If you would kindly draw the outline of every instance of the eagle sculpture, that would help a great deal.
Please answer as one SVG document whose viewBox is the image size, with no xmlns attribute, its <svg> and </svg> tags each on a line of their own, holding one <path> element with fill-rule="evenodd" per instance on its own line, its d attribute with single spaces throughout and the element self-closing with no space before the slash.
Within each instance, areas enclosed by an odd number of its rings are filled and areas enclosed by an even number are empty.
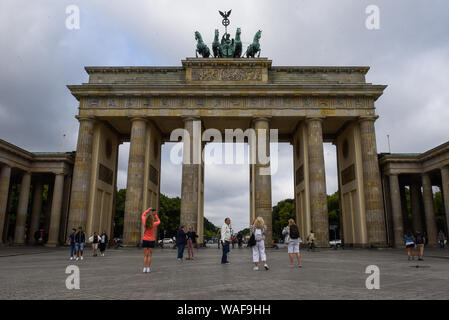
<svg viewBox="0 0 449 320">
<path fill-rule="evenodd" d="M 228 18 L 230 15 L 232 10 L 229 10 L 227 13 L 225 10 L 224 14 L 222 11 L 219 11 L 220 15 L 225 19 L 229 19 Z"/>
</svg>

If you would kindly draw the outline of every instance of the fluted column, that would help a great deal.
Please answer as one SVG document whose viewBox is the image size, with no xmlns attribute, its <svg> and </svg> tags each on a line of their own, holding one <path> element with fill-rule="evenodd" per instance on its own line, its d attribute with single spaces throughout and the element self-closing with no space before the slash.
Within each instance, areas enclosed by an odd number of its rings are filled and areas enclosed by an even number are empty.
<svg viewBox="0 0 449 320">
<path fill-rule="evenodd" d="M 429 174 L 425 173 L 422 176 L 423 195 L 423 199 L 425 211 L 425 216 L 426 226 L 427 232 L 428 244 L 434 246 L 437 244 L 437 232 L 436 219 L 434 209 L 433 195 L 432 186 L 431 180 Z"/>
<path fill-rule="evenodd" d="M 413 232 L 414 232 L 418 231 L 423 232 L 422 220 L 421 207 L 420 201 L 421 197 L 421 188 L 420 183 L 416 182 L 418 181 L 413 181 L 410 186 L 410 196 L 411 206 L 413 225 Z"/>
<path fill-rule="evenodd" d="M 68 226 L 69 229 L 81 227 L 86 228 L 89 200 L 91 178 L 92 166 L 92 154 L 93 136 L 95 121 L 93 118 L 83 117 L 77 117 L 80 123 L 75 161 L 74 165 L 70 206 Z"/>
<path fill-rule="evenodd" d="M 376 142 L 374 122 L 377 117 L 366 117 L 359 120 L 361 139 L 362 157 L 363 175 L 363 179 L 365 202 L 365 210 L 368 235 L 368 242 L 374 246 L 386 246 L 386 227 L 383 206 L 382 190 Z"/>
<path fill-rule="evenodd" d="M 11 173 L 11 167 L 6 165 L 5 165 L 0 168 L 0 243 L 2 243 L 4 226 L 5 224 L 5 220 L 7 208 L 8 200 L 9 189 Z"/>
<path fill-rule="evenodd" d="M 403 219 L 400 193 L 399 180 L 397 175 L 389 175 L 390 193 L 391 201 L 393 224 L 394 242 L 394 246 L 397 247 L 403 246 L 404 242 L 404 234 Z"/>
<path fill-rule="evenodd" d="M 47 244 L 49 246 L 56 246 L 58 243 L 60 223 L 63 197 L 64 185 L 64 174 L 56 174 L 55 177 L 53 196 L 51 211 L 50 223 L 49 232 L 49 236 Z"/>
<path fill-rule="evenodd" d="M 203 169 L 202 171 L 203 161 L 201 152 L 202 150 L 201 134 L 202 130 L 202 123 L 199 118 L 191 117 L 183 119 L 184 123 L 183 152 L 182 177 L 181 194 L 181 209 L 180 224 L 185 226 L 186 229 L 191 226 L 194 230 L 199 231 L 198 221 L 201 214 L 202 203 L 199 202 L 203 201 L 202 197 Z"/>
<path fill-rule="evenodd" d="M 265 245 L 268 247 L 272 247 L 272 205 L 271 182 L 270 153 L 270 126 L 269 119 L 265 118 L 257 118 L 253 120 L 253 125 L 256 135 L 256 139 L 252 142 L 251 148 L 255 148 L 254 157 L 253 169 L 252 186 L 254 201 L 254 218 L 261 217 L 263 218 L 267 228 L 265 235 Z"/>
<path fill-rule="evenodd" d="M 32 208 L 31 216 L 30 231 L 30 238 L 34 240 L 34 235 L 37 230 L 39 229 L 40 223 L 40 216 L 42 211 L 43 195 L 43 185 L 42 181 L 38 180 L 34 185 L 33 197 Z"/>
<path fill-rule="evenodd" d="M 310 200 L 312 227 L 316 237 L 317 246 L 324 247 L 329 247 L 329 232 L 328 213 L 326 187 L 325 170 L 323 147 L 322 118 L 307 118 L 308 136 L 309 176 L 310 196 Z"/>
<path fill-rule="evenodd" d="M 143 204 L 143 195 L 145 156 L 145 142 L 147 121 L 143 118 L 131 118 L 131 129 L 130 146 L 128 168 L 127 186 L 125 206 L 124 227 L 123 237 L 124 237 L 124 245 L 135 245 L 140 241 L 141 229 L 141 220 L 140 220 Z"/>
<path fill-rule="evenodd" d="M 25 243 L 24 239 L 24 235 L 26 219 L 30 191 L 31 177 L 31 172 L 25 172 L 22 177 L 20 189 L 20 192 L 17 212 L 15 229 L 14 240 L 14 244 L 23 244 Z"/>
<path fill-rule="evenodd" d="M 442 188 L 442 193 L 445 211 L 446 218 L 447 230 L 449 233 L 449 166 L 444 166 L 446 167 L 441 168 Z"/>
</svg>

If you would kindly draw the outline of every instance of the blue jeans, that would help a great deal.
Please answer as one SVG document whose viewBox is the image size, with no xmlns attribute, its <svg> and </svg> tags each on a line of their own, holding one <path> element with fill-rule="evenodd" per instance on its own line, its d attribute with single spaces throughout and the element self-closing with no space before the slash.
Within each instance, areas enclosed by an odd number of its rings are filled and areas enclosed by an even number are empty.
<svg viewBox="0 0 449 320">
<path fill-rule="evenodd" d="M 75 251 L 75 243 L 71 244 L 70 245 L 70 257 L 74 257 L 76 249 Z"/>
<path fill-rule="evenodd" d="M 229 251 L 229 241 L 225 241 L 225 245 L 223 245 L 223 253 L 221 263 L 223 264 L 227 262 L 228 262 L 227 255 Z"/>
<path fill-rule="evenodd" d="M 183 254 L 185 246 L 184 242 L 183 244 L 178 244 L 178 259 L 182 259 L 183 258 Z"/>
</svg>

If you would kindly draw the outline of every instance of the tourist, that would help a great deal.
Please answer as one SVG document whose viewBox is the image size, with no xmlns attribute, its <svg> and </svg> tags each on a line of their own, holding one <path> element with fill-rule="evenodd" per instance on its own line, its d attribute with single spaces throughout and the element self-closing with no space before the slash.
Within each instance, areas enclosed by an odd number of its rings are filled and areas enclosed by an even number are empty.
<svg viewBox="0 0 449 320">
<path fill-rule="evenodd" d="M 239 249 L 243 248 L 242 247 L 243 241 L 243 237 L 242 233 L 239 232 L 237 236 L 238 246 Z"/>
<path fill-rule="evenodd" d="M 71 234 L 70 234 L 67 242 L 69 243 L 70 247 L 70 260 L 73 260 L 76 251 L 75 244 L 75 239 L 76 229 L 73 228 Z"/>
<path fill-rule="evenodd" d="M 408 260 L 414 260 L 415 252 L 414 250 L 415 246 L 415 239 L 413 235 L 410 232 L 406 232 L 408 233 L 404 236 L 405 241 L 405 245 L 407 249 L 408 253 Z"/>
<path fill-rule="evenodd" d="M 311 230 L 309 236 L 308 234 L 307 241 L 308 247 L 307 251 L 311 250 L 313 251 L 315 247 L 315 236 L 313 230 Z"/>
<path fill-rule="evenodd" d="M 86 237 L 81 226 L 78 229 L 78 231 L 75 236 L 76 257 L 77 262 L 79 259 L 83 260 L 83 257 L 84 245 L 86 241 Z"/>
<path fill-rule="evenodd" d="M 265 238 L 266 226 L 262 217 L 257 217 L 254 221 L 250 228 L 251 231 L 254 236 L 256 243 L 252 248 L 253 254 L 253 261 L 255 265 L 252 270 L 256 271 L 259 270 L 259 258 L 263 261 L 265 270 L 269 270 L 267 263 L 267 259 L 266 257 L 264 240 Z"/>
<path fill-rule="evenodd" d="M 416 234 L 416 240 L 418 260 L 423 261 L 424 246 L 427 240 L 424 234 L 419 231 L 417 231 Z"/>
<path fill-rule="evenodd" d="M 232 232 L 230 224 L 231 221 L 230 218 L 225 218 L 225 222 L 222 226 L 221 231 L 221 235 L 220 240 L 222 247 L 222 255 L 221 264 L 229 264 L 228 258 L 228 254 L 230 250 L 230 249 L 229 245 L 232 238 L 231 236 Z"/>
<path fill-rule="evenodd" d="M 100 241 L 99 246 L 101 256 L 104 256 L 105 254 L 106 247 L 108 242 L 108 237 L 105 231 L 104 230 L 100 237 Z"/>
<path fill-rule="evenodd" d="M 92 235 L 89 239 L 89 241 L 93 243 L 92 244 L 93 256 L 95 257 L 97 256 L 98 246 L 100 241 L 100 237 L 99 237 L 97 232 L 94 232 L 93 237 Z"/>
<path fill-rule="evenodd" d="M 294 255 L 296 255 L 297 259 L 298 267 L 300 268 L 302 267 L 301 263 L 300 248 L 301 240 L 298 227 L 293 219 L 289 219 L 288 222 L 288 226 L 284 228 L 283 233 L 285 237 L 285 241 L 284 242 L 288 244 L 288 252 L 290 261 L 290 265 L 293 266 L 294 264 Z"/>
<path fill-rule="evenodd" d="M 155 228 L 160 224 L 160 220 L 157 215 L 157 211 L 152 208 L 148 208 L 141 216 L 142 223 L 144 226 L 144 234 L 142 238 L 142 247 L 144 251 L 144 264 L 143 273 L 150 273 L 151 271 L 152 253 L 155 246 Z"/>
<path fill-rule="evenodd" d="M 190 225 L 187 235 L 188 256 L 187 260 L 194 260 L 194 246 L 196 243 L 196 238 L 199 236 L 193 230 L 193 229 Z"/>
<path fill-rule="evenodd" d="M 182 261 L 183 257 L 184 249 L 187 241 L 186 240 L 187 236 L 184 230 L 184 226 L 182 225 L 178 231 L 177 233 L 176 240 L 176 244 L 178 248 L 178 255 L 177 257 L 178 261 Z"/>
<path fill-rule="evenodd" d="M 442 230 L 440 230 L 438 234 L 438 238 L 441 250 L 442 249 L 444 249 L 445 245 L 445 236 Z"/>
</svg>

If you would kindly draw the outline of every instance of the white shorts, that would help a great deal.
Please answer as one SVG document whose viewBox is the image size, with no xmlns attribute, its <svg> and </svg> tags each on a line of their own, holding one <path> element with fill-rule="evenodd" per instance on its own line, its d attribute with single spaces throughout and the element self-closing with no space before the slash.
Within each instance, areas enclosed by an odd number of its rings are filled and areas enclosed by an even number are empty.
<svg viewBox="0 0 449 320">
<path fill-rule="evenodd" d="M 299 238 L 297 239 L 290 239 L 290 241 L 288 243 L 288 252 L 289 254 L 298 253 L 300 252 L 300 240 Z"/>
</svg>

